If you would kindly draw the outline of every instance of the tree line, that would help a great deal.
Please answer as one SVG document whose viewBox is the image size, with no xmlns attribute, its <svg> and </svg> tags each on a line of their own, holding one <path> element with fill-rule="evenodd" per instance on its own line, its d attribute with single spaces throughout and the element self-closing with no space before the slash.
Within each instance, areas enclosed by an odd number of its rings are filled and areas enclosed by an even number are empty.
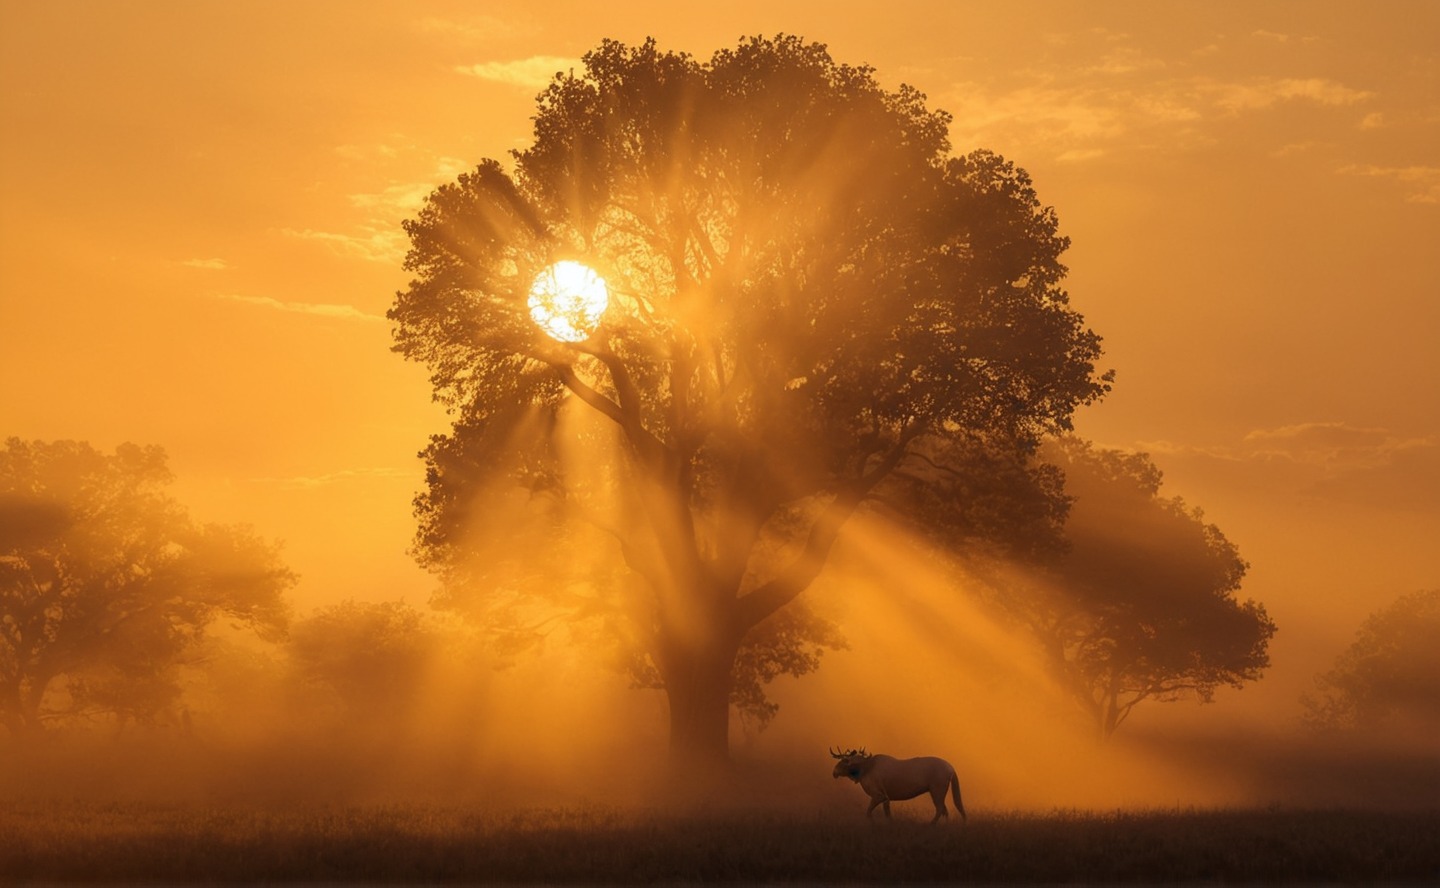
<svg viewBox="0 0 1440 888">
<path fill-rule="evenodd" d="M 0 453 L 0 690 L 0 723 L 15 737 L 67 725 L 178 725 L 194 704 L 185 685 L 207 675 L 221 697 L 239 692 L 223 683 L 241 673 L 252 686 L 265 670 L 241 662 L 244 651 L 260 658 L 271 673 L 279 662 L 287 672 L 274 688 L 304 689 L 304 706 L 337 714 L 397 715 L 420 691 L 428 663 L 463 643 L 488 647 L 499 657 L 524 649 L 528 629 L 438 594 L 435 604 L 458 611 L 484 631 L 479 636 L 458 634 L 430 612 L 399 602 L 342 602 L 295 618 L 289 594 L 297 578 L 281 563 L 277 547 L 242 527 L 197 524 L 164 489 L 169 479 L 161 450 L 123 445 L 109 455 L 77 442 L 26 442 L 11 438 Z M 772 653 L 738 663 L 732 703 L 761 727 L 777 712 L 763 686 L 779 674 L 805 673 L 818 667 L 818 656 L 784 636 L 799 633 L 793 624 L 778 621 L 763 640 Z M 1042 639 L 1037 613 L 1046 599 L 1009 597 L 1010 605 Z M 1057 668 L 1094 676 L 1101 668 L 1074 650 L 1061 650 Z M 1064 616 L 1072 622 L 1086 598 L 1073 595 Z M 1096 610 L 1086 654 L 1094 652 L 1101 623 Z M 598 648 L 616 644 L 602 623 L 595 637 Z M 830 625 L 829 646 L 843 645 L 843 629 Z M 1075 699 L 1093 708 L 1092 685 Z M 1179 682 L 1183 676 L 1156 674 L 1149 680 Z M 621 657 L 613 661 L 622 673 L 634 668 Z M 1140 668 L 1132 666 L 1126 677 L 1140 682 Z M 1122 625 L 1112 613 L 1104 625 Z"/>
<path fill-rule="evenodd" d="M 268 671 L 271 690 L 298 694 L 302 708 L 341 719 L 395 719 L 413 703 L 436 656 L 464 656 L 466 647 L 512 657 L 539 637 L 534 624 L 507 610 L 437 592 L 428 611 L 398 601 L 337 603 L 296 618 L 290 594 L 297 579 L 279 558 L 278 546 L 245 527 L 199 524 L 164 489 L 171 479 L 159 448 L 122 445 L 109 455 L 73 441 L 40 442 L 11 439 L 0 452 L 0 725 L 17 738 L 75 724 L 176 726 L 188 718 L 187 682 L 205 676 L 223 699 Z M 1234 545 L 1196 509 L 1159 493 L 1161 473 L 1145 455 L 1103 450 L 1069 438 L 1046 450 L 1072 501 L 1061 536 L 1040 547 L 1022 570 L 1002 569 L 976 552 L 966 563 L 969 573 L 986 579 L 976 594 L 1008 617 L 1042 655 L 1053 677 L 1104 737 L 1112 734 L 1139 703 L 1211 698 L 1218 687 L 1256 680 L 1267 663 L 1266 646 L 1275 629 L 1260 605 L 1234 598 L 1246 568 Z M 1440 672 L 1432 639 L 1440 628 L 1440 589 L 1413 593 L 1374 613 L 1303 703 L 1306 721 L 1333 731 L 1440 721 Z M 797 610 L 792 620 L 775 620 L 736 665 L 730 705 L 761 728 L 779 709 L 765 696 L 765 685 L 780 674 L 801 675 L 818 668 L 821 650 L 844 645 L 844 629 Z M 621 674 L 641 675 L 637 651 L 598 612 L 587 615 L 546 605 L 548 615 L 593 624 L 592 644 Z M 474 629 L 464 633 L 438 617 L 448 610 Z"/>
</svg>

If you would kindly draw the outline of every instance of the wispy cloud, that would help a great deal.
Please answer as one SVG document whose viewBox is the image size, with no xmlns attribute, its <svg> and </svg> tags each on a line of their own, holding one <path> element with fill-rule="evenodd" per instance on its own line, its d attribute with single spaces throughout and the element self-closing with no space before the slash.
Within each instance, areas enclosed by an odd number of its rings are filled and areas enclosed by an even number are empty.
<svg viewBox="0 0 1440 888">
<path fill-rule="evenodd" d="M 1436 443 L 1432 439 L 1397 436 L 1385 428 L 1361 427 L 1342 422 L 1309 422 L 1252 431 L 1243 438 L 1242 450 L 1250 457 L 1281 457 L 1331 470 L 1346 470 L 1358 467 L 1371 467 L 1391 461 L 1397 453 L 1409 450 L 1434 448 Z"/>
<path fill-rule="evenodd" d="M 540 55 L 511 61 L 495 61 L 456 67 L 455 72 L 495 82 L 534 89 L 542 88 L 551 81 L 556 74 L 579 67 L 578 59 Z"/>
<path fill-rule="evenodd" d="M 1432 436 L 1406 436 L 1384 428 L 1357 426 L 1342 422 L 1312 422 L 1252 430 L 1239 441 L 1200 448 L 1161 441 L 1143 442 L 1139 448 L 1158 455 L 1160 466 L 1180 464 L 1203 465 L 1212 480 L 1226 480 L 1250 488 L 1381 507 L 1434 512 L 1440 505 L 1440 441 Z"/>
<path fill-rule="evenodd" d="M 1337 422 L 1315 422 L 1256 431 L 1246 436 L 1243 448 L 1249 451 L 1249 458 L 1268 466 L 1287 465 L 1313 473 L 1302 492 L 1326 499 L 1386 507 L 1434 511 L 1440 503 L 1440 443 L 1435 438 L 1398 435 L 1384 428 L 1359 427 Z"/>
<path fill-rule="evenodd" d="M 1111 53 L 1073 78 L 1037 77 L 1033 83 L 998 92 L 974 81 L 956 84 L 940 96 L 938 104 L 955 114 L 952 130 L 957 142 L 978 144 L 1013 143 L 1048 146 L 1057 158 L 1075 161 L 1099 157 L 1127 144 L 1180 145 L 1208 142 L 1207 126 L 1214 122 L 1267 111 L 1293 102 L 1331 108 L 1349 107 L 1373 98 L 1374 93 L 1322 78 L 1253 78 L 1229 80 L 1202 75 L 1156 78 L 1150 75 L 1164 63 L 1138 55 Z"/>
<path fill-rule="evenodd" d="M 1351 88 L 1335 81 L 1322 78 L 1259 78 L 1241 82 L 1214 82 L 1201 84 L 1202 93 L 1208 93 L 1217 107 L 1232 112 L 1263 110 L 1284 102 L 1303 101 L 1326 106 L 1347 106 L 1374 97 L 1372 92 Z"/>
<path fill-rule="evenodd" d="M 269 297 L 224 293 L 210 294 L 213 298 L 252 305 L 287 312 L 370 322 L 384 321 L 383 316 L 368 313 L 347 304 L 287 302 Z"/>
<path fill-rule="evenodd" d="M 1384 428 L 1359 426 L 1337 421 L 1315 421 L 1252 430 L 1244 435 L 1238 442 L 1200 447 L 1159 440 L 1142 442 L 1141 447 L 1148 452 L 1172 455 L 1196 455 L 1225 461 L 1282 460 L 1330 471 L 1346 471 L 1359 467 L 1371 467 L 1389 462 L 1398 454 L 1411 451 L 1436 449 L 1440 444 L 1432 437 L 1402 436 Z"/>
<path fill-rule="evenodd" d="M 229 264 L 225 260 L 218 258 L 191 258 L 193 259 L 183 260 L 180 264 L 186 267 L 194 268 L 204 270 L 224 270 L 230 268 Z"/>
<path fill-rule="evenodd" d="M 1276 158 L 1284 158 L 1302 154 L 1313 151 L 1320 144 L 1312 140 L 1300 142 L 1288 143 L 1270 152 L 1270 156 Z"/>
<path fill-rule="evenodd" d="M 1038 84 L 1002 93 L 990 93 L 981 84 L 973 83 L 956 84 L 943 104 L 954 116 L 956 133 L 970 132 L 977 143 L 989 142 L 992 133 L 1022 133 L 1026 141 L 1054 143 L 1062 152 L 1116 139 L 1129 130 L 1127 104 L 1114 93 L 1068 86 Z"/>
<path fill-rule="evenodd" d="M 410 479 L 414 477 L 414 471 L 390 467 L 368 467 L 366 468 L 344 469 L 317 475 L 307 475 L 284 477 L 260 477 L 247 479 L 253 483 L 272 484 L 291 489 L 314 489 L 342 483 L 375 479 Z"/>
<path fill-rule="evenodd" d="M 367 144 L 341 144 L 334 149 L 336 154 L 344 160 L 353 161 L 371 162 L 377 159 L 390 160 L 399 156 L 404 152 L 415 149 L 414 143 L 408 140 L 398 138 L 393 140 L 384 142 Z"/>
<path fill-rule="evenodd" d="M 1440 204 L 1440 167 L 1414 165 L 1403 167 L 1352 164 L 1340 168 L 1336 172 L 1343 175 L 1353 175 L 1390 180 L 1403 186 L 1407 192 L 1405 200 L 1411 203 Z"/>
<path fill-rule="evenodd" d="M 281 229 L 280 233 L 287 237 L 323 244 L 341 254 L 360 258 L 370 261 L 396 264 L 404 257 L 405 245 L 403 233 L 393 227 L 387 228 L 367 227 L 362 234 L 347 234 L 306 229 Z"/>
<path fill-rule="evenodd" d="M 1151 71 L 1166 67 L 1166 62 L 1158 57 L 1144 54 L 1134 48 L 1122 47 L 1105 54 L 1097 63 L 1086 68 L 1086 72 L 1104 75 L 1126 75 L 1141 71 Z"/>
<path fill-rule="evenodd" d="M 1076 163 L 1096 159 L 1107 154 L 1108 150 L 1101 148 L 1078 148 L 1068 150 L 1057 155 L 1056 160 L 1067 163 Z"/>
<path fill-rule="evenodd" d="M 1256 39 L 1279 44 L 1288 44 L 1293 43 L 1308 44 L 1316 42 L 1319 38 L 1312 35 L 1295 35 L 1271 31 L 1263 29 L 1259 29 L 1252 32 L 1250 36 Z"/>
<path fill-rule="evenodd" d="M 374 211 L 384 216 L 397 218 L 411 214 L 420 208 L 426 196 L 432 192 L 439 183 L 453 180 L 461 173 L 471 168 L 471 164 L 457 158 L 443 157 L 437 161 L 435 171 L 429 180 L 393 183 L 380 191 L 350 195 L 350 201 L 356 208 Z"/>
<path fill-rule="evenodd" d="M 419 31 L 467 42 L 510 40 L 533 35 L 539 29 L 533 23 L 501 18 L 494 16 L 479 14 L 459 19 L 454 18 L 428 17 L 420 20 L 416 26 Z"/>
</svg>

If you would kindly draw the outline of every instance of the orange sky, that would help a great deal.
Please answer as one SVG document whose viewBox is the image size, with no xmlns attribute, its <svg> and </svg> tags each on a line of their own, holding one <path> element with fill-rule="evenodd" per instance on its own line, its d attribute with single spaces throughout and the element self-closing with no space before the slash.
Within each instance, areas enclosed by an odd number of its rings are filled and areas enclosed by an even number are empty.
<svg viewBox="0 0 1440 888">
<path fill-rule="evenodd" d="M 544 79 L 608 36 L 635 43 L 647 36 L 702 57 L 744 34 L 790 32 L 827 43 L 838 60 L 873 64 L 885 84 L 912 83 L 952 114 L 955 150 L 992 147 L 1029 170 L 1072 241 L 1070 289 L 1120 375 L 1112 397 L 1079 417 L 1080 432 L 1102 444 L 1152 451 L 1176 493 L 1205 508 L 1253 565 L 1244 593 L 1266 602 L 1280 626 L 1272 677 L 1245 695 L 1248 707 L 1285 706 L 1347 641 L 1362 616 L 1406 592 L 1440 583 L 1440 6 L 1428 2 L 1154 3 L 739 2 L 697 9 L 674 3 L 0 2 L 0 435 L 162 444 L 178 477 L 176 492 L 201 519 L 247 522 L 286 542 L 303 603 L 398 598 L 424 603 L 430 582 L 404 555 L 413 527 L 408 502 L 422 481 L 415 454 L 443 423 L 421 371 L 389 353 L 385 311 L 402 279 L 403 219 L 432 186 L 527 141 L 534 96 Z"/>
</svg>

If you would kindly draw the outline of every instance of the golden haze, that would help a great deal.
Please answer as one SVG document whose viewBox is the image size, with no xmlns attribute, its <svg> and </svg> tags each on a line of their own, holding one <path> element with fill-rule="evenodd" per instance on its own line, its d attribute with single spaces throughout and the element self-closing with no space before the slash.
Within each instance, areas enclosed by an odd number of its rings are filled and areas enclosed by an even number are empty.
<svg viewBox="0 0 1440 888">
<path fill-rule="evenodd" d="M 706 55 L 743 34 L 789 32 L 825 42 L 838 60 L 872 64 L 887 87 L 910 82 L 951 113 L 955 149 L 993 148 L 1029 171 L 1070 239 L 1068 288 L 1119 374 L 1115 392 L 1077 417 L 1078 432 L 1105 446 L 1149 451 L 1166 474 L 1166 492 L 1203 507 L 1252 565 L 1242 595 L 1263 601 L 1280 627 L 1264 680 L 1201 708 L 1188 703 L 1143 708 L 1111 749 L 1097 750 L 1011 631 L 947 596 L 919 546 L 868 524 L 847 529 L 848 550 L 827 572 L 851 649 L 830 653 L 816 675 L 776 686 L 781 712 L 767 732 L 737 734 L 736 755 L 775 767 L 804 799 L 853 800 L 835 785 L 809 786 L 834 742 L 953 757 L 972 796 L 998 806 L 1267 802 L 1304 789 L 1246 782 L 1264 767 L 1226 768 L 1300 717 L 1299 697 L 1345 646 L 1364 617 L 1403 594 L 1440 583 L 1440 359 L 1440 164 L 1440 11 L 1418 3 L 1384 16 L 1345 2 L 1158 8 L 1142 3 L 898 4 L 746 3 L 683 11 L 664 4 L 348 4 L 26 3 L 0 6 L 0 432 L 26 439 L 156 443 L 168 451 L 178 498 L 203 520 L 247 523 L 285 543 L 300 613 L 350 599 L 426 605 L 434 583 L 405 553 L 415 529 L 410 500 L 424 482 L 415 451 L 446 424 L 421 371 L 392 355 L 385 312 L 404 281 L 400 224 L 436 185 L 527 142 L 535 92 L 605 36 Z M 362 792 L 399 793 L 424 783 L 428 764 L 500 782 L 515 755 L 545 753 L 555 781 L 588 798 L 624 790 L 617 775 L 593 775 L 588 755 L 662 747 L 663 701 L 573 657 L 560 637 L 502 672 L 488 659 L 426 658 L 427 692 L 403 713 L 405 766 Z M 241 748 L 289 729 L 320 758 L 337 739 L 292 723 L 282 707 L 227 736 Z M 1094 757 L 1077 777 L 1065 756 Z"/>
</svg>

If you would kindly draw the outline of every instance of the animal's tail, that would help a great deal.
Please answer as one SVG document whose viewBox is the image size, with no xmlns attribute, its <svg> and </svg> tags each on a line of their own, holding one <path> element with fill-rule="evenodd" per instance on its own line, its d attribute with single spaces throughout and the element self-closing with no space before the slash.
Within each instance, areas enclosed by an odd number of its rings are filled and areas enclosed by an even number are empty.
<svg viewBox="0 0 1440 888">
<path fill-rule="evenodd" d="M 950 780 L 950 787 L 954 803 L 963 821 L 967 818 L 961 799 L 958 777 L 952 772 Z"/>
</svg>

